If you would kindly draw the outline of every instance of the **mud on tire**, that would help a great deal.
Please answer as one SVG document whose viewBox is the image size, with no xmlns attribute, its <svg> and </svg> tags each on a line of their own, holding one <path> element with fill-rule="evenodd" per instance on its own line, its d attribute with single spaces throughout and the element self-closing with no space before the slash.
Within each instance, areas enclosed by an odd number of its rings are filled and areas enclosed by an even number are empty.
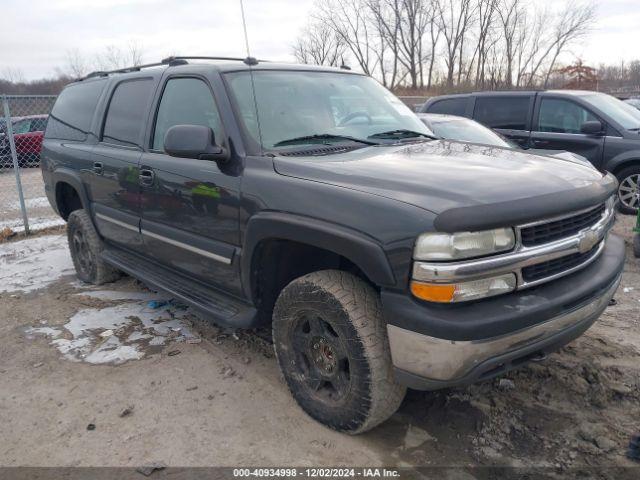
<svg viewBox="0 0 640 480">
<path fill-rule="evenodd" d="M 122 273 L 118 270 L 105 263 L 100 257 L 100 253 L 103 249 L 103 243 L 94 227 L 92 222 L 88 214 L 85 210 L 75 210 L 69 215 L 67 223 L 67 236 L 71 255 L 78 278 L 83 281 L 97 285 L 114 281 L 121 277 Z"/>
<path fill-rule="evenodd" d="M 273 337 L 276 354 L 282 372 L 292 394 L 301 407 L 314 419 L 336 430 L 352 434 L 362 433 L 385 421 L 398 409 L 404 397 L 406 389 L 395 382 L 388 340 L 379 297 L 373 288 L 356 276 L 343 271 L 327 270 L 305 275 L 295 280 L 283 289 L 276 303 L 273 318 Z"/>
</svg>

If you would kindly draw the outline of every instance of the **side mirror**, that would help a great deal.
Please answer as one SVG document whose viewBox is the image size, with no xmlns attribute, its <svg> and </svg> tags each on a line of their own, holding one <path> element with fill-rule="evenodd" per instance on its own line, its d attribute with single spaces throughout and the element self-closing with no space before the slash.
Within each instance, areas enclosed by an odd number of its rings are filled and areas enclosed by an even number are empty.
<svg viewBox="0 0 640 480">
<path fill-rule="evenodd" d="M 588 121 L 582 124 L 580 129 L 581 133 L 592 135 L 596 135 L 603 134 L 603 127 L 601 122 L 596 120 L 597 121 Z"/>
<path fill-rule="evenodd" d="M 227 150 L 215 144 L 215 140 L 214 133 L 211 128 L 198 125 L 175 125 L 167 130 L 164 139 L 164 149 L 167 154 L 174 157 L 219 161 L 224 162 L 229 159 L 229 154 Z"/>
</svg>

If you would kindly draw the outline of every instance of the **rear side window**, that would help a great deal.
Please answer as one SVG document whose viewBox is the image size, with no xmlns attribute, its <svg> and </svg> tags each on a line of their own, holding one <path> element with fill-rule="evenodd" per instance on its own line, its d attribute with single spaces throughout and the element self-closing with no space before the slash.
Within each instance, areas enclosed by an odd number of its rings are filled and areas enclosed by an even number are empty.
<svg viewBox="0 0 640 480">
<path fill-rule="evenodd" d="M 530 97 L 526 96 L 503 96 L 497 97 L 481 96 L 476 98 L 474 114 L 474 119 L 488 127 L 502 129 L 525 130 L 529 111 Z"/>
<path fill-rule="evenodd" d="M 123 82 L 117 85 L 109 104 L 103 130 L 102 141 L 112 144 L 128 146 L 140 146 L 140 135 L 143 130 L 153 83 L 151 79 L 137 79 Z"/>
<path fill-rule="evenodd" d="M 32 120 L 30 128 L 31 133 L 32 132 L 37 132 L 44 131 L 46 128 L 47 123 L 47 119 L 45 118 L 37 118 Z"/>
<path fill-rule="evenodd" d="M 429 105 L 427 112 L 430 113 L 447 114 L 460 116 L 464 116 L 466 110 L 466 106 L 468 97 L 455 97 L 436 101 Z"/>
<path fill-rule="evenodd" d="M 14 123 L 12 123 L 12 129 L 14 134 L 21 134 L 28 133 L 30 130 L 31 121 L 27 119 L 23 120 L 21 120 Z"/>
<path fill-rule="evenodd" d="M 99 98 L 107 82 L 102 80 L 77 83 L 65 88 L 58 97 L 50 115 L 45 134 L 45 138 L 51 138 L 67 140 L 84 141 L 89 132 Z"/>
</svg>

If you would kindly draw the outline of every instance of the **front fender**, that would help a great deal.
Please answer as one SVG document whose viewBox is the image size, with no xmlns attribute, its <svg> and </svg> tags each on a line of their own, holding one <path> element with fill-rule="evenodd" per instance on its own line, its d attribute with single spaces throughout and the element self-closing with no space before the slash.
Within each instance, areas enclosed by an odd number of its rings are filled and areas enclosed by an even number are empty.
<svg viewBox="0 0 640 480">
<path fill-rule="evenodd" d="M 241 262 L 242 283 L 247 297 L 251 298 L 251 290 L 250 283 L 252 258 L 257 245 L 263 240 L 270 239 L 290 240 L 306 244 L 333 252 L 348 259 L 361 269 L 375 285 L 391 287 L 395 286 L 395 278 L 387 257 L 381 245 L 372 238 L 349 228 L 309 217 L 280 212 L 263 212 L 257 214 L 250 219 L 247 225 Z"/>
<path fill-rule="evenodd" d="M 625 151 L 615 156 L 607 161 L 604 167 L 605 171 L 613 172 L 621 169 L 633 163 L 636 164 L 640 162 L 640 149 L 636 149 Z"/>
</svg>

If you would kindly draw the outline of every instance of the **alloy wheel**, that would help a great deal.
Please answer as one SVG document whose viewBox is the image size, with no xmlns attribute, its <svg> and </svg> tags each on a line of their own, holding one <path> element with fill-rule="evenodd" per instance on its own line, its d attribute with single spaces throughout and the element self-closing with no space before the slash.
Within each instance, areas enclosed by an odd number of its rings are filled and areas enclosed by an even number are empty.
<svg viewBox="0 0 640 480">
<path fill-rule="evenodd" d="M 633 174 L 621 180 L 618 191 L 619 201 L 625 206 L 632 209 L 637 209 L 640 201 L 640 192 L 638 188 L 638 183 L 640 179 L 640 174 Z"/>
</svg>

